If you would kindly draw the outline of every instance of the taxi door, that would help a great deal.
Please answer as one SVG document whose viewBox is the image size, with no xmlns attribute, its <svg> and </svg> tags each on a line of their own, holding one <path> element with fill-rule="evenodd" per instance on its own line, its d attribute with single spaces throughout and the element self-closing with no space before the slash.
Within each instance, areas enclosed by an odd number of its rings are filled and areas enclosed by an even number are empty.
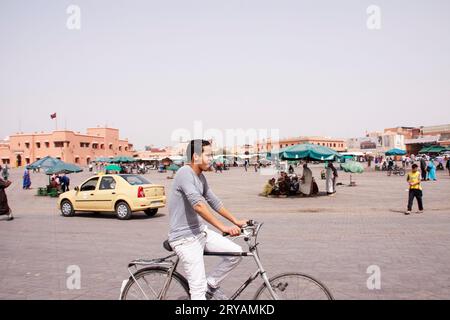
<svg viewBox="0 0 450 320">
<path fill-rule="evenodd" d="M 80 186 L 80 190 L 76 193 L 75 198 L 75 209 L 77 210 L 81 210 L 85 211 L 92 210 L 92 205 L 94 204 L 95 200 L 95 195 L 99 178 L 100 177 L 94 177 L 85 182 L 84 184 Z"/>
<path fill-rule="evenodd" d="M 113 206 L 117 195 L 116 190 L 117 182 L 113 176 L 105 176 L 101 178 L 95 198 L 96 200 L 95 205 L 96 209 L 103 211 L 114 211 Z"/>
</svg>

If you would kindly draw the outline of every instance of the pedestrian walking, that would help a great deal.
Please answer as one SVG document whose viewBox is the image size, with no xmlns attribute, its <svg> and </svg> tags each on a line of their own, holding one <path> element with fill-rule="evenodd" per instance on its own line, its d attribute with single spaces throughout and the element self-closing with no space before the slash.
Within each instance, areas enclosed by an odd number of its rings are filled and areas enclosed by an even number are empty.
<svg viewBox="0 0 450 320">
<path fill-rule="evenodd" d="M 450 177 L 450 157 L 446 156 L 446 167 L 448 171 Z"/>
<path fill-rule="evenodd" d="M 9 169 L 7 164 L 6 164 L 1 173 L 2 175 L 3 180 L 7 181 L 9 178 Z"/>
<path fill-rule="evenodd" d="M 404 213 L 407 215 L 411 214 L 414 198 L 416 198 L 417 199 L 419 211 L 416 213 L 422 213 L 423 211 L 423 199 L 422 201 L 423 194 L 421 184 L 421 179 L 420 174 L 418 170 L 418 167 L 415 163 L 412 167 L 412 172 L 408 173 L 407 177 L 407 181 L 409 185 L 409 194 L 407 211 Z"/>
<path fill-rule="evenodd" d="M 436 166 L 434 162 L 434 159 L 431 159 L 428 164 L 427 168 L 428 176 L 428 180 L 432 180 L 435 181 L 437 180 L 436 175 Z"/>
<path fill-rule="evenodd" d="M 327 166 L 326 173 L 326 185 L 327 195 L 331 196 L 335 194 L 336 192 L 336 187 L 338 175 L 337 170 L 334 166 L 332 162 L 329 162 Z"/>
<path fill-rule="evenodd" d="M 23 177 L 23 189 L 26 190 L 30 189 L 31 188 L 31 184 L 30 171 L 27 169 L 25 169 Z"/>
<path fill-rule="evenodd" d="M 424 157 L 422 156 L 420 159 L 420 168 L 421 172 L 422 180 L 423 181 L 427 180 L 427 163 Z"/>
</svg>

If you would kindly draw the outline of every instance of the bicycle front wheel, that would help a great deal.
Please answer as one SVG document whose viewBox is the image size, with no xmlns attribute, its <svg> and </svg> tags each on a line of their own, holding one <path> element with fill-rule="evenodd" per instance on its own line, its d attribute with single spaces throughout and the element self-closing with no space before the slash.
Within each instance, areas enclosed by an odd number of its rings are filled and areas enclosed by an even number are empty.
<svg viewBox="0 0 450 320">
<path fill-rule="evenodd" d="M 298 273 L 286 273 L 275 277 L 269 281 L 274 291 L 280 300 L 334 300 L 334 299 L 328 288 L 317 280 L 309 276 Z M 271 300 L 273 299 L 265 283 L 256 293 L 254 300 Z"/>
<path fill-rule="evenodd" d="M 164 267 L 150 267 L 141 270 L 134 275 L 135 281 L 132 276 L 124 288 L 121 296 L 121 300 L 190 300 L 189 288 L 187 280 L 176 272 L 174 272 L 169 286 L 164 296 L 163 296 L 162 292 L 167 280 L 169 272 L 169 269 Z"/>
</svg>

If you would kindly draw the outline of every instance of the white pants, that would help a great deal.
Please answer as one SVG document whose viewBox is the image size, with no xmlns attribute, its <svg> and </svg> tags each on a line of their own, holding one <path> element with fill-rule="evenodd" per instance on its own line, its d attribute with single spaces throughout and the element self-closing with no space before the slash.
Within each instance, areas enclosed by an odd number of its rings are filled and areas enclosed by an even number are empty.
<svg viewBox="0 0 450 320">
<path fill-rule="evenodd" d="M 190 287 L 191 300 L 206 300 L 207 284 L 214 288 L 218 288 L 223 280 L 227 277 L 232 270 L 236 268 L 241 261 L 243 257 L 224 257 L 212 272 L 206 277 L 204 261 L 204 252 L 243 252 L 241 247 L 229 239 L 224 237 L 213 231 L 207 229 L 199 235 L 175 241 L 170 243 L 175 252 L 178 256 L 183 267 Z"/>
</svg>

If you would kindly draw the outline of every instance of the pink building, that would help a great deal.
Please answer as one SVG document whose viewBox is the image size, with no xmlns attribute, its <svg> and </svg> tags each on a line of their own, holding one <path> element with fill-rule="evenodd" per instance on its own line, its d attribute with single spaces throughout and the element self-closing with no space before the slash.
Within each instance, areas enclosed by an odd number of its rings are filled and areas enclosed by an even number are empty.
<svg viewBox="0 0 450 320">
<path fill-rule="evenodd" d="M 86 134 L 65 130 L 58 130 L 51 133 L 36 133 L 30 134 L 20 133 L 10 136 L 9 141 L 0 141 L 0 164 L 8 164 L 12 167 L 20 167 L 34 162 L 46 156 L 50 156 L 61 159 L 66 162 L 81 165 L 87 165 L 92 161 L 99 157 L 132 156 L 134 155 L 133 145 L 126 140 L 119 139 L 119 129 L 103 127 L 88 128 Z"/>
</svg>

